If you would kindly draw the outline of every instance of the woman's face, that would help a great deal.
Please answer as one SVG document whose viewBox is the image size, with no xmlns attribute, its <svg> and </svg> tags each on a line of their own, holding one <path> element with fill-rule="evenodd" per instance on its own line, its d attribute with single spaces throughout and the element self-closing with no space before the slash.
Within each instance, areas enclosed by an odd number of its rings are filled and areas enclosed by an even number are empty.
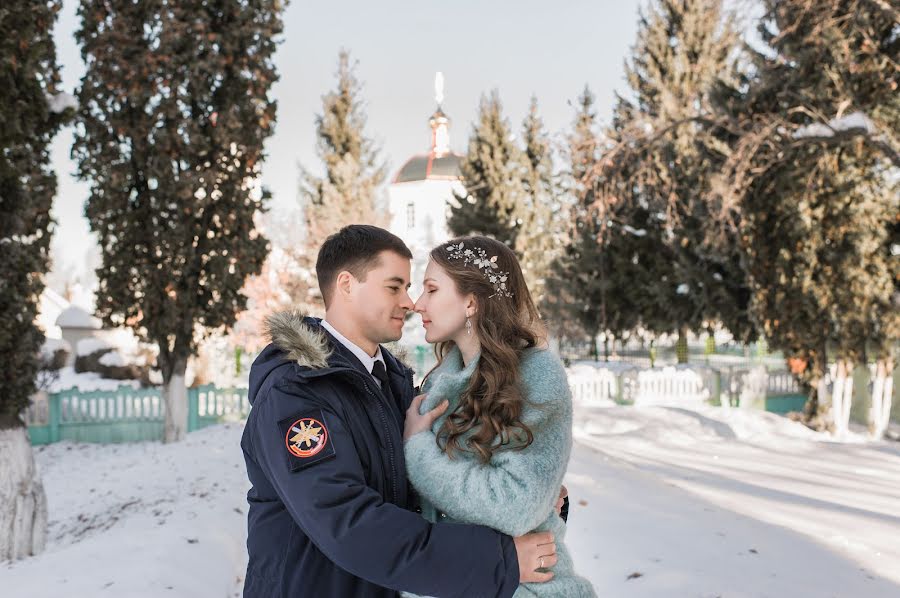
<svg viewBox="0 0 900 598">
<path fill-rule="evenodd" d="M 469 298 L 460 294 L 455 283 L 441 266 L 437 265 L 433 260 L 429 260 L 424 277 L 422 294 L 415 303 L 415 311 L 421 315 L 426 332 L 425 338 L 428 343 L 436 343 L 452 340 L 465 331 L 466 314 L 469 303 Z"/>
</svg>

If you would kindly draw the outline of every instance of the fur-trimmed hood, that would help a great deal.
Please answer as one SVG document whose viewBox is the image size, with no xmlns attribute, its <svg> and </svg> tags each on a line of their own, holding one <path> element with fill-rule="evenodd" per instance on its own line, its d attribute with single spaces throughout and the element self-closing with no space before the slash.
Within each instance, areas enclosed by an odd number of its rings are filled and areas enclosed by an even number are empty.
<svg viewBox="0 0 900 598">
<path fill-rule="evenodd" d="M 287 310 L 271 314 L 265 320 L 265 332 L 275 346 L 285 353 L 285 358 L 296 363 L 301 366 L 317 369 L 328 367 L 328 359 L 332 352 L 331 346 L 324 332 L 319 328 L 314 328 L 304 321 L 305 316 L 297 310 Z"/>
</svg>

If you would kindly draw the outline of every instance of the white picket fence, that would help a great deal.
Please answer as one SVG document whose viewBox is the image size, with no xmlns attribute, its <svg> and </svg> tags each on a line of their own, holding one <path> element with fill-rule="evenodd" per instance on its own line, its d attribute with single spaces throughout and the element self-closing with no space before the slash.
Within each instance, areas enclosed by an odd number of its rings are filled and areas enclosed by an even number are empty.
<svg viewBox="0 0 900 598">
<path fill-rule="evenodd" d="M 632 402 L 636 405 L 642 406 L 649 405 L 694 405 L 706 403 L 712 396 L 714 391 L 712 387 L 710 376 L 694 369 L 669 367 L 658 369 L 652 369 L 642 370 L 637 373 L 637 382 Z"/>
<path fill-rule="evenodd" d="M 619 403 L 638 405 L 670 405 L 693 406 L 718 401 L 724 406 L 765 407 L 765 396 L 799 393 L 798 385 L 788 371 L 769 372 L 762 366 L 751 369 L 719 369 L 696 365 L 669 366 L 660 368 L 643 368 L 619 364 L 591 363 L 575 363 L 567 369 L 569 385 L 575 402 L 590 406 L 607 406 Z"/>
<path fill-rule="evenodd" d="M 613 371 L 606 369 L 600 369 L 587 365 L 574 365 L 567 369 L 569 385 L 575 402 L 592 406 L 609 406 L 615 404 L 616 400 L 619 395 L 619 381 L 617 376 Z"/>
</svg>

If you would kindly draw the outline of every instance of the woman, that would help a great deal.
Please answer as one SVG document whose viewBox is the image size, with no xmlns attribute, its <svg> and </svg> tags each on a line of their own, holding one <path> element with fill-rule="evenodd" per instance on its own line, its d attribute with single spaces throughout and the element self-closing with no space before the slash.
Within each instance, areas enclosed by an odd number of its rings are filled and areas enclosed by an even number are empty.
<svg viewBox="0 0 900 598">
<path fill-rule="evenodd" d="M 423 382 L 423 394 L 415 399 L 407 412 L 404 448 L 409 478 L 421 499 L 422 515 L 432 521 L 456 521 L 486 525 L 514 537 L 533 530 L 552 531 L 557 547 L 535 560 L 534 569 L 546 573 L 547 583 L 522 584 L 514 595 L 575 598 L 596 596 L 589 582 L 574 573 L 572 562 L 563 542 L 566 527 L 554 508 L 571 451 L 571 397 L 561 361 L 546 346 L 543 328 L 514 253 L 502 243 L 486 237 L 466 237 L 433 249 L 425 274 L 424 290 L 414 309 L 422 316 L 427 341 L 434 343 L 438 362 Z"/>
</svg>

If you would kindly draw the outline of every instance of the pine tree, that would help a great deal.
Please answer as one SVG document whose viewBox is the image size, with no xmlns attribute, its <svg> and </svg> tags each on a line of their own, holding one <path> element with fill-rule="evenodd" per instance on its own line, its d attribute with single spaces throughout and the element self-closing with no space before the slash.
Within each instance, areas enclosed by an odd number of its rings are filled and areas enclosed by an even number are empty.
<svg viewBox="0 0 900 598">
<path fill-rule="evenodd" d="M 657 259 L 651 261 L 663 269 L 649 279 L 659 281 L 644 300 L 643 326 L 659 332 L 677 331 L 683 344 L 687 330 L 700 328 L 704 321 L 721 320 L 738 338 L 751 339 L 754 331 L 747 315 L 748 294 L 734 239 L 734 230 L 719 227 L 718 208 L 711 190 L 713 178 L 724 159 L 721 153 L 724 144 L 701 125 L 712 114 L 711 96 L 719 79 L 731 80 L 735 75 L 734 54 L 739 38 L 730 20 L 723 15 L 721 0 L 680 0 L 652 4 L 647 15 L 642 15 L 631 64 L 625 69 L 634 99 L 619 96 L 615 127 L 608 133 L 615 147 L 604 159 L 600 172 L 601 194 L 630 204 L 630 210 L 621 210 L 626 225 L 646 231 L 645 243 L 655 240 Z"/>
<path fill-rule="evenodd" d="M 558 201 L 554 179 L 550 139 L 539 116 L 536 96 L 532 97 L 528 113 L 523 123 L 523 140 L 524 144 L 523 161 L 525 167 L 523 180 L 524 194 L 520 217 L 522 222 L 517 235 L 515 249 L 518 254 L 529 289 L 538 305 L 542 305 L 544 301 L 546 278 L 549 274 L 550 265 L 562 246 L 560 238 L 562 223 L 561 205 Z"/>
<path fill-rule="evenodd" d="M 349 224 L 367 224 L 385 226 L 387 222 L 379 191 L 386 175 L 386 165 L 381 159 L 375 143 L 365 132 L 366 120 L 361 84 L 355 75 L 355 66 L 348 51 L 342 50 L 339 54 L 336 89 L 323 96 L 323 112 L 316 116 L 317 152 L 324 165 L 324 173 L 321 177 L 304 168 L 301 174 L 300 202 L 303 210 L 306 236 L 301 250 L 284 249 L 288 254 L 312 275 L 313 293 L 321 310 L 321 300 L 314 278 L 314 267 L 318 249 L 327 237 Z M 298 288 L 295 293 L 302 296 L 306 289 Z"/>
<path fill-rule="evenodd" d="M 514 248 L 521 225 L 520 217 L 525 196 L 523 185 L 523 161 L 520 150 L 514 141 L 509 123 L 503 116 L 499 93 L 495 90 L 488 96 L 482 96 L 477 120 L 470 137 L 467 155 L 461 166 L 465 195 L 455 195 L 459 206 L 451 206 L 448 226 L 454 235 L 480 234 L 490 236 Z"/>
<path fill-rule="evenodd" d="M 165 440 L 183 439 L 187 417 L 185 369 L 203 332 L 231 325 L 247 301 L 240 291 L 247 276 L 260 272 L 269 243 L 255 230 L 254 215 L 264 208 L 261 195 L 253 191 L 263 159 L 263 142 L 272 132 L 277 107 L 268 95 L 277 77 L 272 59 L 282 27 L 280 0 L 233 0 L 211 4 L 197 0 L 173 4 L 159 0 L 136 3 L 124 0 L 83 0 L 80 12 L 82 23 L 77 35 L 87 68 L 79 93 L 80 121 L 73 150 L 80 178 L 91 184 L 86 214 L 102 248 L 97 311 L 107 325 L 131 327 L 141 339 L 158 345 L 157 365 L 162 374 L 166 407 Z"/>
<path fill-rule="evenodd" d="M 870 350 L 882 361 L 892 364 L 900 323 L 896 302 L 900 267 L 890 248 L 897 243 L 898 183 L 895 175 L 900 154 L 892 133 L 900 128 L 900 75 L 895 64 L 900 42 L 896 35 L 896 11 L 881 3 L 832 1 L 787 3 L 768 1 L 758 30 L 769 51 L 753 54 L 755 77 L 722 95 L 723 122 L 739 133 L 722 173 L 724 202 L 742 213 L 740 240 L 753 286 L 752 307 L 772 348 L 783 350 L 811 392 L 805 415 L 812 420 L 818 416 L 829 352 L 838 360 L 833 396 L 834 422 L 844 429 L 849 412 L 850 384 L 846 375 Z"/>
<path fill-rule="evenodd" d="M 22 414 L 36 389 L 35 381 L 39 368 L 39 352 L 45 337 L 35 322 L 49 260 L 49 247 L 52 230 L 51 207 L 56 188 L 56 177 L 50 166 L 50 143 L 63 122 L 72 112 L 64 94 L 56 93 L 60 81 L 52 32 L 60 4 L 56 2 L 14 0 L 0 8 L 0 352 L 3 362 L 0 384 L 0 520 L 5 523 L 0 539 L 0 561 L 20 558 L 41 552 L 46 538 L 47 518 L 46 498 L 35 465 Z"/>
<path fill-rule="evenodd" d="M 615 206 L 601 202 L 594 192 L 593 172 L 598 158 L 599 143 L 595 133 L 596 117 L 593 106 L 594 97 L 587 86 L 577 101 L 578 107 L 568 145 L 569 168 L 566 174 L 572 204 L 569 215 L 570 223 L 569 237 L 560 256 L 554 261 L 548 296 L 551 318 L 557 330 L 566 330 L 560 323 L 569 320 L 575 320 L 591 341 L 592 353 L 596 358 L 599 354 L 596 344 L 597 337 L 602 331 L 606 338 L 604 354 L 608 359 L 609 339 L 624 338 L 637 324 L 637 313 L 634 308 L 636 281 L 630 279 L 625 263 L 630 266 L 634 255 L 628 251 L 631 237 L 619 238 L 610 231 L 609 224 L 614 215 Z M 620 227 L 619 232 L 628 232 Z"/>
</svg>

